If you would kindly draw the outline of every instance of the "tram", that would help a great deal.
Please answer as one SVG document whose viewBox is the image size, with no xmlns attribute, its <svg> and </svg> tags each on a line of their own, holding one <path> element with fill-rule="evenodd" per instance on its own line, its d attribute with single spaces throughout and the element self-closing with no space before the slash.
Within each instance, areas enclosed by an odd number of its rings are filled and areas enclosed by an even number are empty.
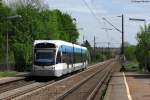
<svg viewBox="0 0 150 100">
<path fill-rule="evenodd" d="M 65 74 L 71 73 L 71 72 L 84 69 L 87 67 L 89 60 L 89 54 L 87 48 L 82 46 L 67 42 L 60 40 L 35 40 L 33 44 L 33 60 L 32 75 L 35 76 L 53 76 L 60 77 Z"/>
</svg>

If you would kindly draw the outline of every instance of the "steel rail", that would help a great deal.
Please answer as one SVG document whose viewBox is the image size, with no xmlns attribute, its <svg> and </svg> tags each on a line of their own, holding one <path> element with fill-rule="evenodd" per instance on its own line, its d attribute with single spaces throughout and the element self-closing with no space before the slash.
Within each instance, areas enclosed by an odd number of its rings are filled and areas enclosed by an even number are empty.
<svg viewBox="0 0 150 100">
<path fill-rule="evenodd" d="M 103 78 L 100 81 L 97 86 L 94 88 L 94 90 L 91 92 L 91 94 L 88 96 L 87 100 L 94 100 L 95 95 L 97 94 L 98 90 L 101 90 L 102 87 L 105 81 L 106 80 L 110 78 L 111 74 L 112 74 L 113 68 L 110 69 L 107 73 L 104 74 Z M 99 95 L 100 95 L 100 94 Z M 101 97 L 101 96 L 100 97 Z"/>
<path fill-rule="evenodd" d="M 94 73 L 95 74 L 90 75 L 89 77 L 83 80 L 79 83 L 75 85 L 75 86 L 70 89 L 65 93 L 62 95 L 58 96 L 57 100 L 62 100 L 66 97 L 72 92 L 76 90 L 85 83 L 96 75 L 100 73 L 99 72 L 103 71 L 108 67 L 105 67 L 113 62 L 111 61 L 107 63 L 105 63 L 102 65 L 100 65 L 104 67 L 102 68 Z"/>
<path fill-rule="evenodd" d="M 23 80 L 25 79 L 22 79 L 15 81 L 3 84 L 4 85 L 0 85 L 0 94 L 14 89 L 24 86 L 31 84 L 35 82 L 34 80 L 29 81 Z"/>
<path fill-rule="evenodd" d="M 0 99 L 3 100 L 10 100 L 14 98 L 24 94 L 35 90 L 43 87 L 53 83 L 55 82 L 53 79 L 52 81 L 45 83 L 41 83 L 41 84 L 38 82 L 36 82 L 40 84 L 40 85 L 34 87 L 23 91 L 17 92 L 19 93 L 14 94 L 1 98 Z M 33 84 L 35 84 L 34 82 Z M 31 84 L 30 83 L 30 85 L 31 85 Z M 18 89 L 19 89 L 19 88 L 18 87 Z"/>
<path fill-rule="evenodd" d="M 15 94 L 11 94 L 2 98 L 0 98 L 1 99 L 9 100 L 12 99 L 27 93 L 38 89 L 46 86 L 55 82 L 65 78 L 69 76 L 64 76 L 55 80 L 52 80 L 50 82 L 47 82 L 47 83 L 41 83 L 42 84 L 29 89 L 28 90 L 21 91 Z M 93 65 L 94 67 L 97 66 L 97 64 L 96 65 Z M 88 69 L 91 69 L 91 67 L 88 67 Z M 29 85 L 32 85 L 32 84 L 29 84 Z M 16 89 L 19 89 L 19 88 L 16 88 Z M 35 84 L 36 82 L 35 83 L 32 83 Z M 38 84 L 39 82 L 37 82 Z M 20 87 L 21 88 L 21 87 Z M 6 92 L 7 92 L 7 91 Z"/>
<path fill-rule="evenodd" d="M 54 85 L 56 81 L 57 82 L 58 82 L 62 80 L 63 79 L 69 78 L 71 77 L 65 76 L 67 77 L 62 77 L 62 78 L 56 80 L 52 80 L 46 83 L 40 83 L 42 84 L 35 87 L 25 90 L 21 91 L 20 89 L 19 93 L 11 94 L 8 95 L 3 98 L 0 99 L 2 99 L 9 100 L 23 95 L 27 93 L 30 93 L 37 90 L 41 88 L 41 89 L 44 88 L 49 85 L 53 83 Z M 108 62 L 112 62 L 112 60 L 109 60 L 103 63 L 99 63 L 92 66 L 94 67 L 88 67 L 88 70 L 94 69 L 96 67 L 101 66 L 105 67 L 108 63 Z M 86 70 L 84 71 L 82 72 L 84 72 L 88 71 Z M 76 73 L 75 75 L 77 75 Z M 71 76 L 73 76 L 72 74 Z"/>
</svg>

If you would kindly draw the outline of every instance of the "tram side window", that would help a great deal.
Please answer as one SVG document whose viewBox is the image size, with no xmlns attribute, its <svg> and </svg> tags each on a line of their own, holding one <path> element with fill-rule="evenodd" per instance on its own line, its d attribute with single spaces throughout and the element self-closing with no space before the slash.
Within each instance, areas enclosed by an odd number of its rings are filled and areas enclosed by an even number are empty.
<svg viewBox="0 0 150 100">
<path fill-rule="evenodd" d="M 71 63 L 70 55 L 72 55 L 68 52 L 63 52 L 63 54 L 62 58 L 63 62 L 68 64 Z"/>
<path fill-rule="evenodd" d="M 68 52 L 68 63 L 71 64 L 72 62 L 72 53 Z"/>
<path fill-rule="evenodd" d="M 70 64 L 73 63 L 79 63 L 85 61 L 86 61 L 87 57 L 85 52 L 66 52 L 68 51 L 62 53 L 62 62 Z"/>
<path fill-rule="evenodd" d="M 75 63 L 79 63 L 82 62 L 82 58 L 83 60 L 81 53 L 80 52 L 76 52 L 74 53 L 75 57 Z"/>
<path fill-rule="evenodd" d="M 70 63 L 74 63 L 74 56 L 73 52 L 71 53 L 70 54 Z"/>
<path fill-rule="evenodd" d="M 58 52 L 57 57 L 57 63 L 61 63 L 61 54 L 62 53 Z"/>
<path fill-rule="evenodd" d="M 85 53 L 83 53 L 83 58 L 82 56 L 84 62 L 85 60 Z"/>
<path fill-rule="evenodd" d="M 62 57 L 62 62 L 65 63 L 66 61 L 66 52 L 63 52 Z"/>
</svg>

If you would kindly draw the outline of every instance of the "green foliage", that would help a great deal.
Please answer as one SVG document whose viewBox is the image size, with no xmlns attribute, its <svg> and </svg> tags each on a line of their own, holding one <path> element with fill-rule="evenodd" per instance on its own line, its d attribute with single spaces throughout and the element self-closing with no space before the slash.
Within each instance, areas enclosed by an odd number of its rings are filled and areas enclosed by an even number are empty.
<svg viewBox="0 0 150 100">
<path fill-rule="evenodd" d="M 137 62 L 135 61 L 127 61 L 127 62 L 123 64 L 123 65 L 125 69 L 125 71 L 133 72 L 134 71 L 140 71 L 139 68 L 139 66 Z"/>
<path fill-rule="evenodd" d="M 132 45 L 128 45 L 127 47 L 126 45 L 124 52 L 125 56 L 128 61 L 135 61 L 136 59 L 135 52 L 136 46 Z"/>
<path fill-rule="evenodd" d="M 42 7 L 41 0 L 34 1 L 30 0 L 26 0 L 25 4 L 22 0 L 21 1 L 17 0 L 15 3 L 14 1 L 12 5 L 7 6 L 4 4 L 0 3 L 0 62 L 4 62 L 3 58 L 4 58 L 6 50 L 6 35 L 5 35 L 8 31 L 9 35 L 9 60 L 12 62 L 14 58 L 14 63 L 18 66 L 17 69 L 22 70 L 27 69 L 22 66 L 26 66 L 31 65 L 32 44 L 34 40 L 43 39 L 51 40 L 52 39 L 56 39 L 68 41 L 76 42 L 77 38 L 78 38 L 79 34 L 76 28 L 76 25 L 71 17 L 71 16 L 58 10 L 50 10 Z M 20 15 L 23 17 L 19 18 L 11 19 L 5 19 L 9 16 L 13 16 L 15 15 Z"/>
<path fill-rule="evenodd" d="M 16 72 L 14 71 L 2 71 L 4 72 L 0 72 L 0 77 L 11 77 L 16 76 Z"/>
<path fill-rule="evenodd" d="M 88 51 L 92 51 L 92 48 L 89 42 L 87 40 L 83 42 L 85 43 L 82 44 L 82 46 L 87 47 Z"/>
<path fill-rule="evenodd" d="M 96 50 L 94 51 L 94 48 L 91 47 L 90 43 L 87 40 L 86 41 L 84 41 L 84 43 L 81 45 L 87 48 L 90 54 L 90 61 L 91 61 L 91 63 L 100 62 L 100 61 L 103 61 L 112 57 L 112 55 L 111 52 L 107 51 L 106 52 L 101 52 L 99 50 Z M 95 49 L 100 49 L 100 48 L 95 48 Z M 101 49 L 102 49 L 102 48 Z"/>
<path fill-rule="evenodd" d="M 10 9 L 11 8 L 6 7 L 8 6 L 3 5 L 1 0 L 0 1 L 0 63 L 5 61 L 3 60 L 5 59 L 1 59 L 4 57 L 5 46 L 4 42 L 5 43 L 6 38 L 6 34 L 7 30 L 6 32 L 6 27 L 8 27 L 7 23 L 11 22 L 10 21 L 6 21 L 5 19 L 6 17 L 11 15 L 12 13 Z"/>
<path fill-rule="evenodd" d="M 150 57 L 150 25 L 148 26 L 143 27 L 145 28 L 141 27 L 141 31 L 139 32 L 138 32 L 137 36 L 138 44 L 137 44 L 135 52 L 137 60 L 139 63 L 140 69 L 144 69 L 143 68 L 145 65 L 145 54 L 147 57 L 147 65 L 148 67 L 147 68 L 150 72 L 150 61 L 149 63 Z"/>
<path fill-rule="evenodd" d="M 29 43 L 23 44 L 19 43 L 15 43 L 13 44 L 14 56 L 15 62 L 17 66 L 16 67 L 17 70 L 22 71 L 26 69 L 27 68 L 23 68 L 25 67 L 29 64 L 31 64 L 31 59 L 32 61 L 31 56 L 31 51 L 32 49 L 30 44 Z M 21 65 L 21 69 L 20 67 Z"/>
<path fill-rule="evenodd" d="M 95 59 L 96 57 L 95 61 L 97 62 L 104 61 L 102 60 L 106 59 L 106 55 L 98 54 L 96 54 Z"/>
</svg>

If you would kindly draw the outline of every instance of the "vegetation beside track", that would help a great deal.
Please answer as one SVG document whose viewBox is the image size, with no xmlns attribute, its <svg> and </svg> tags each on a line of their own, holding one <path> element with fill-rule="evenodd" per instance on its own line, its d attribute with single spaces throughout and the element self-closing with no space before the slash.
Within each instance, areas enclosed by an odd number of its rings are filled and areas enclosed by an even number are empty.
<svg viewBox="0 0 150 100">
<path fill-rule="evenodd" d="M 137 34 L 137 44 L 136 46 L 130 45 L 128 45 L 125 49 L 125 55 L 128 61 L 133 62 L 135 61 L 135 57 L 137 62 L 138 62 L 139 71 L 150 71 L 150 23 L 149 25 L 145 25 L 145 26 L 140 28 L 140 30 Z M 127 66 L 130 67 L 130 65 Z M 146 69 L 145 67 L 146 65 Z M 132 63 L 131 64 L 132 66 Z"/>
<path fill-rule="evenodd" d="M 87 47 L 88 50 L 90 54 L 90 64 L 93 64 L 107 60 L 113 57 L 112 53 L 110 52 L 112 51 L 107 50 L 109 51 L 104 51 L 102 52 L 98 51 L 98 52 L 92 47 L 88 41 L 87 39 L 86 42 L 85 40 L 83 44 L 80 44 L 85 47 Z"/>
<path fill-rule="evenodd" d="M 9 43 L 8 59 L 9 64 L 15 64 L 16 70 L 23 71 L 30 69 L 32 68 L 30 66 L 32 62 L 32 42 L 35 40 L 47 39 L 48 40 L 54 39 L 63 40 L 71 42 L 76 43 L 77 39 L 78 39 L 79 33 L 76 27 L 75 19 L 70 16 L 69 14 L 61 12 L 60 10 L 50 10 L 47 4 L 44 3 L 43 0 L 10 0 L 6 2 L 4 1 L 6 0 L 0 0 L 0 64 L 4 64 L 5 60 L 6 50 L 6 33 L 8 33 L 9 37 L 8 39 Z M 20 17 L 16 18 L 11 17 L 16 15 L 20 15 Z"/>
<path fill-rule="evenodd" d="M 139 65 L 139 61 L 138 63 L 136 56 L 136 51 L 135 53 L 136 49 L 136 46 L 135 45 L 131 45 L 128 43 L 126 43 L 125 51 L 124 55 L 125 53 L 125 57 L 126 59 L 122 66 L 125 68 L 123 71 L 132 72 L 137 72 L 141 71 L 141 69 Z"/>
<path fill-rule="evenodd" d="M 14 71 L 0 71 L 0 77 L 11 77 L 16 76 L 16 72 Z"/>
<path fill-rule="evenodd" d="M 133 72 L 138 71 L 139 73 L 140 69 L 138 63 L 139 62 L 134 61 L 136 62 L 130 61 L 128 61 L 123 64 L 125 68 L 125 71 L 129 72 Z"/>
</svg>

